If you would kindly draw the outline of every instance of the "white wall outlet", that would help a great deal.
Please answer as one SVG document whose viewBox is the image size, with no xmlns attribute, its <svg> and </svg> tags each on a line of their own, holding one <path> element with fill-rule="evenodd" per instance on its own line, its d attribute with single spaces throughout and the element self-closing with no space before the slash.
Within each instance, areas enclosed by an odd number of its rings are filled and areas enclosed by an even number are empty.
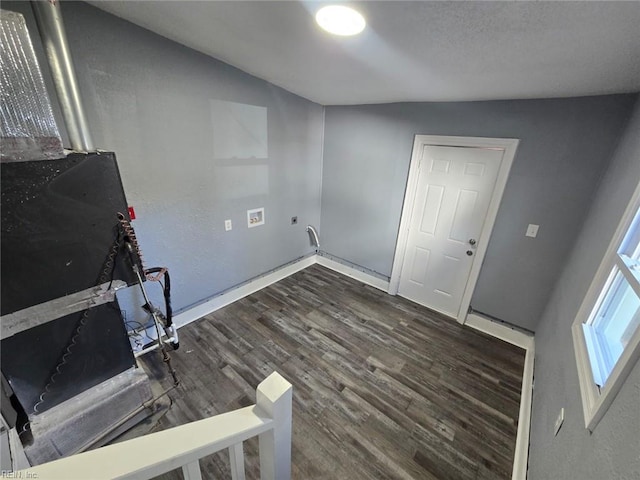
<svg viewBox="0 0 640 480">
<path fill-rule="evenodd" d="M 264 208 L 256 208 L 258 209 L 247 210 L 247 217 L 248 227 L 251 228 L 261 225 L 265 224 Z"/>
<path fill-rule="evenodd" d="M 539 225 L 531 224 L 529 224 L 527 228 L 526 235 L 528 237 L 530 237 L 535 238 L 537 235 L 539 227 Z"/>
<path fill-rule="evenodd" d="M 226 219 L 224 223 L 225 223 L 225 231 L 229 231 L 232 230 L 232 220 L 230 219 Z"/>
<path fill-rule="evenodd" d="M 558 416 L 555 422 L 554 429 L 554 436 L 558 436 L 557 435 L 564 421 L 565 411 L 564 406 L 560 411 Z"/>
</svg>

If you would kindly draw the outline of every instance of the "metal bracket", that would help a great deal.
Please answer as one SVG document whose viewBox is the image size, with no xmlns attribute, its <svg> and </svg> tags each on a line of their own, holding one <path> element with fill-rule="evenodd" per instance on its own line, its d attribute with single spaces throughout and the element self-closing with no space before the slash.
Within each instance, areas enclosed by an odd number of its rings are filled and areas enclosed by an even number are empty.
<svg viewBox="0 0 640 480">
<path fill-rule="evenodd" d="M 114 280 L 94 287 L 46 302 L 0 317 L 0 339 L 8 338 L 21 332 L 68 315 L 85 310 L 110 302 L 114 301 L 116 291 L 127 286 L 126 282 L 119 280 Z"/>
</svg>

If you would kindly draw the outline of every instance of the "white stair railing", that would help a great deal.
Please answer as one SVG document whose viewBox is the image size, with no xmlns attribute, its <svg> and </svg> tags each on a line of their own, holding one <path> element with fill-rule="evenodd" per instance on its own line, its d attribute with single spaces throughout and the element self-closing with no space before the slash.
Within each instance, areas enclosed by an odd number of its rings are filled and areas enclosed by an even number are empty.
<svg viewBox="0 0 640 480">
<path fill-rule="evenodd" d="M 242 442 L 255 436 L 259 437 L 260 472 L 262 480 L 290 480 L 291 476 L 292 385 L 275 371 L 258 385 L 256 392 L 256 405 L 240 409 L 117 444 L 111 445 L 12 473 L 14 478 L 35 478 L 39 480 L 108 479 L 146 480 L 181 467 L 185 480 L 202 480 L 199 459 L 224 449 L 229 449 L 232 480 L 244 480 L 245 476 Z"/>
</svg>

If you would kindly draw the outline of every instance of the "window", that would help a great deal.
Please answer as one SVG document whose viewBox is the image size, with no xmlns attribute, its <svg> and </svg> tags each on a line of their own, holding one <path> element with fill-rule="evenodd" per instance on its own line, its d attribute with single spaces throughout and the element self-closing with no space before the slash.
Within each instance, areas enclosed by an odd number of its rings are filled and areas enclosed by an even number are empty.
<svg viewBox="0 0 640 480">
<path fill-rule="evenodd" d="M 586 427 L 593 430 L 611 403 L 640 354 L 640 184 L 618 227 L 578 314 L 573 327 L 574 344 L 578 368 Z"/>
</svg>

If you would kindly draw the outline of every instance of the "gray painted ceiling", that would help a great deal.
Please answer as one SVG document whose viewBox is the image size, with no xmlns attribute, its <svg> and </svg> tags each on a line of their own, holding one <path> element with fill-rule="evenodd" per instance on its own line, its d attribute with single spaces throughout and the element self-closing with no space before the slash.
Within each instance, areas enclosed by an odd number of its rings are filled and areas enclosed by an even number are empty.
<svg viewBox="0 0 640 480">
<path fill-rule="evenodd" d="M 315 24 L 313 16 L 320 7 L 331 2 L 304 1 L 237 1 L 90 1 L 93 5 L 275 84 L 308 99 L 325 105 L 379 103 L 402 101 L 449 101 L 580 96 L 640 91 L 640 2 L 470 2 L 372 1 L 348 2 L 365 16 L 368 24 L 363 34 L 355 37 L 334 37 L 320 30 Z"/>
</svg>

